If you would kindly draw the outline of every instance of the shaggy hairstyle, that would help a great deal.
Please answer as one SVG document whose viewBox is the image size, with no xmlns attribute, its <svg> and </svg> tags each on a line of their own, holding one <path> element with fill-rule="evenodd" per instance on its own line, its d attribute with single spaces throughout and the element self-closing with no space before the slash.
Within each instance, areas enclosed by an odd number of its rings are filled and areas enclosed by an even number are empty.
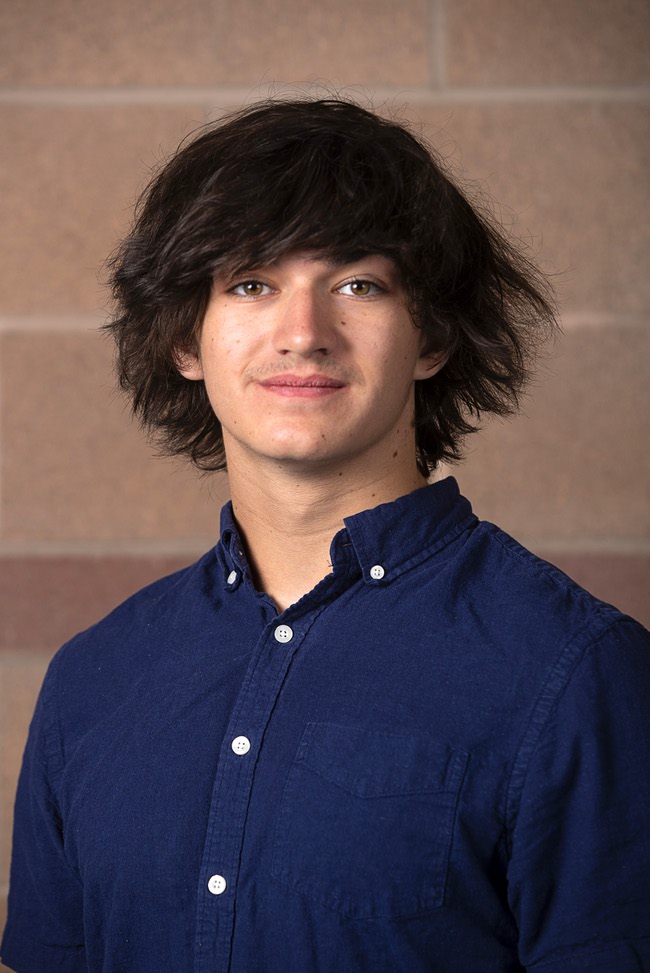
<svg viewBox="0 0 650 973">
<path fill-rule="evenodd" d="M 415 425 L 418 468 L 426 475 L 442 460 L 459 460 L 463 437 L 477 428 L 482 413 L 506 415 L 516 412 L 538 344 L 555 328 L 553 301 L 546 280 L 485 215 L 479 215 L 443 170 L 442 162 L 405 127 L 344 100 L 330 98 L 319 100 L 269 100 L 238 111 L 183 146 L 155 176 L 138 201 L 134 225 L 109 262 L 115 313 L 104 327 L 116 338 L 118 384 L 130 395 L 133 411 L 164 453 L 187 455 L 200 470 L 213 471 L 226 468 L 221 426 L 212 409 L 203 382 L 187 380 L 178 371 L 179 354 L 195 349 L 215 275 L 245 273 L 295 250 L 310 250 L 343 262 L 376 252 L 396 261 L 412 319 L 426 336 L 426 351 L 445 351 L 448 360 L 439 373 L 415 384 Z"/>
</svg>

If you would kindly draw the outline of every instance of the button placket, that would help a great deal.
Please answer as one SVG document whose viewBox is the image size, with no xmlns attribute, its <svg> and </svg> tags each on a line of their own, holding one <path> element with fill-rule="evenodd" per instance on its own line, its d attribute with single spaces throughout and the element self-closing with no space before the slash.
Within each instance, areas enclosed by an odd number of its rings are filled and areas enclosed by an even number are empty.
<svg viewBox="0 0 650 973">
<path fill-rule="evenodd" d="M 301 625 L 300 633 L 276 618 L 261 633 L 239 696 L 233 710 L 213 790 L 208 828 L 203 854 L 205 900 L 197 916 L 197 928 L 202 944 L 197 957 L 201 973 L 205 973 L 216 962 L 226 962 L 230 947 L 234 895 L 220 897 L 225 890 L 218 878 L 234 888 L 238 879 L 241 850 L 244 839 L 248 801 L 252 786 L 256 762 L 245 755 L 253 749 L 252 743 L 263 736 L 287 670 L 306 633 Z M 250 731 L 251 737 L 236 732 L 244 726 Z M 222 871 L 219 875 L 212 873 L 216 866 Z"/>
</svg>

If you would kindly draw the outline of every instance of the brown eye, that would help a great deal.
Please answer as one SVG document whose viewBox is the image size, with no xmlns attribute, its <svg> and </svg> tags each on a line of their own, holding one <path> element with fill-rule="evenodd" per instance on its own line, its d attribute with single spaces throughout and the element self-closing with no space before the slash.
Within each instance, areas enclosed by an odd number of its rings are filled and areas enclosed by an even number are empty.
<svg viewBox="0 0 650 973">
<path fill-rule="evenodd" d="M 263 284 L 258 281 L 247 281 L 242 284 L 242 290 L 249 296 L 259 296 L 263 291 Z"/>
<path fill-rule="evenodd" d="M 260 281 L 254 279 L 250 279 L 239 283 L 230 289 L 232 293 L 240 296 L 255 297 L 262 296 L 269 291 L 268 285 Z"/>
<path fill-rule="evenodd" d="M 363 279 L 357 279 L 344 284 L 340 289 L 340 293 L 363 298 L 373 296 L 382 290 L 379 286 L 371 281 Z"/>
</svg>

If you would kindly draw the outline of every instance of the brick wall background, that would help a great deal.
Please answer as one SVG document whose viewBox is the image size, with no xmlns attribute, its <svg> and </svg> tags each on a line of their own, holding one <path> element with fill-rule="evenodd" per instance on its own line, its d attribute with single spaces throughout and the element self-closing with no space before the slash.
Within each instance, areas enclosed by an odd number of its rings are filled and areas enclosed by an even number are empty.
<svg viewBox="0 0 650 973">
<path fill-rule="evenodd" d="M 564 568 L 590 589 L 650 624 L 649 377 L 650 330 L 649 197 L 650 8 L 645 0 L 404 0 L 361 0 L 315 5 L 285 0 L 140 0 L 6 0 L 0 7 L 0 179 L 3 217 L 0 238 L 0 388 L 2 408 L 0 583 L 0 903 L 6 894 L 13 794 L 30 713 L 46 664 L 61 642 L 149 580 L 191 561 L 214 541 L 224 481 L 199 481 L 190 471 L 152 456 L 113 390 L 110 349 L 96 331 L 107 299 L 97 280 L 102 261 L 127 223 L 148 167 L 204 119 L 287 84 L 324 81 L 403 108 L 466 177 L 495 196 L 505 219 L 538 250 L 543 268 L 557 274 L 565 335 L 542 371 L 519 421 L 492 424 L 472 444 L 467 462 L 455 472 L 476 510 Z"/>
</svg>

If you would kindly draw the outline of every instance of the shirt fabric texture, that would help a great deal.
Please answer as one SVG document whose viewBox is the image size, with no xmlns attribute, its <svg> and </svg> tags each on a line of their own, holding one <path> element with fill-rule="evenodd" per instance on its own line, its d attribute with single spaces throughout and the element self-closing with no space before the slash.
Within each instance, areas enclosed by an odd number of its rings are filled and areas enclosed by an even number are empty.
<svg viewBox="0 0 650 973">
<path fill-rule="evenodd" d="M 332 573 L 280 616 L 270 598 L 254 588 L 229 504 L 223 509 L 221 541 L 197 563 L 144 589 L 61 649 L 49 666 L 31 727 L 17 796 L 9 914 L 1 957 L 20 973 L 395 973 L 515 973 L 635 973 L 650 970 L 650 649 L 649 634 L 636 622 L 596 599 L 491 524 L 479 521 L 451 478 L 347 519 L 331 545 Z"/>
</svg>

